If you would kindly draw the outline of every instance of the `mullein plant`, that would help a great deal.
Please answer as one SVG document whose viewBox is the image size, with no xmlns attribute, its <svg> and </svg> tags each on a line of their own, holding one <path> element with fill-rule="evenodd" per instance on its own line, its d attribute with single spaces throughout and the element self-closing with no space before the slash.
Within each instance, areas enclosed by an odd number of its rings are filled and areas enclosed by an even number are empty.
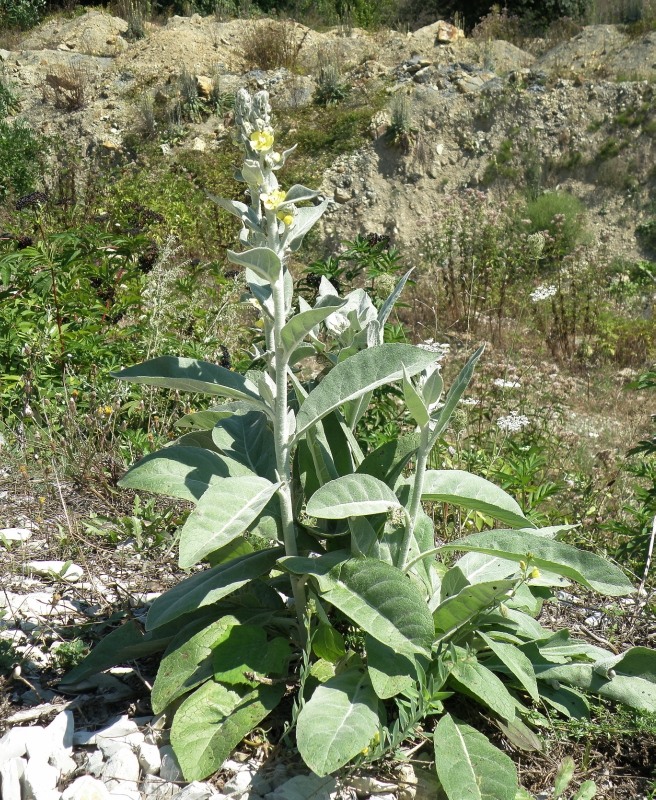
<svg viewBox="0 0 656 800">
<path fill-rule="evenodd" d="M 187 781 L 214 774 L 242 739 L 274 711 L 308 768 L 320 777 L 400 751 L 406 739 L 431 748 L 438 780 L 447 798 L 514 798 L 520 792 L 513 762 L 481 733 L 456 717 L 463 698 L 496 724 L 515 747 L 541 746 L 529 724 L 547 724 L 546 711 L 585 717 L 588 691 L 650 711 L 656 710 L 656 660 L 652 651 L 635 647 L 620 656 L 545 628 L 536 620 L 544 600 L 571 581 L 610 597 L 631 594 L 632 586 L 618 567 L 558 540 L 570 526 L 535 529 L 514 499 L 489 481 L 460 470 L 428 470 L 427 462 L 468 384 L 482 349 L 477 349 L 445 395 L 435 348 L 384 342 L 384 327 L 409 275 L 405 275 L 378 308 L 361 288 L 343 297 L 324 279 L 314 306 L 295 296 L 287 262 L 329 203 L 300 184 L 282 190 L 276 176 L 292 151 L 277 152 L 267 93 L 238 92 L 235 109 L 237 135 L 246 154 L 238 176 L 247 186 L 248 202 L 210 198 L 242 221 L 241 247 L 227 254 L 241 268 L 263 321 L 264 347 L 255 353 L 256 367 L 243 375 L 221 366 L 185 358 L 161 357 L 119 372 L 119 380 L 212 395 L 221 403 L 179 419 L 180 438 L 140 461 L 121 480 L 123 486 L 191 501 L 195 506 L 179 533 L 179 563 L 191 575 L 151 603 L 144 633 L 133 620 L 114 631 L 65 680 L 69 685 L 115 663 L 164 650 L 152 693 L 153 712 L 169 714 L 171 741 Z M 376 389 L 398 381 L 416 429 L 365 454 L 357 443 L 357 427 Z M 450 503 L 476 518 L 482 531 L 437 547 L 433 521 L 422 505 Z M 304 377 L 318 361 L 321 376 Z"/>
</svg>

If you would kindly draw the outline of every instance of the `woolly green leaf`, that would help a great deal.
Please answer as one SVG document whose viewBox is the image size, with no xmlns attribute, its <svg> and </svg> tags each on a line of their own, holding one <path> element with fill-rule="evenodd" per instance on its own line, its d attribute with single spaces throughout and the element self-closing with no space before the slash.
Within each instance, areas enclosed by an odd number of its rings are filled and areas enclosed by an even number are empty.
<svg viewBox="0 0 656 800">
<path fill-rule="evenodd" d="M 417 391 L 411 381 L 404 368 L 403 375 L 403 390 L 404 398 L 408 411 L 419 427 L 423 427 L 429 423 L 429 415 L 428 410 L 421 395 Z"/>
<path fill-rule="evenodd" d="M 455 722 L 448 712 L 441 718 L 436 727 L 433 736 L 436 768 L 437 774 L 448 800 L 514 800 L 518 789 L 518 781 L 515 767 L 511 759 L 497 748 L 481 733 L 467 725 Z"/>
<path fill-rule="evenodd" d="M 347 302 L 346 300 L 330 295 L 323 298 L 321 303 L 314 308 L 299 313 L 294 316 L 286 323 L 281 332 L 281 339 L 285 353 L 288 357 L 294 350 L 314 328 Z"/>
<path fill-rule="evenodd" d="M 264 550 L 256 551 L 195 574 L 178 584 L 156 599 L 149 610 L 146 627 L 150 631 L 187 613 L 215 603 L 256 578 L 269 572 L 283 552 L 283 548 L 271 548 Z"/>
<path fill-rule="evenodd" d="M 366 674 L 357 669 L 348 669 L 317 687 L 309 701 L 302 708 L 297 720 L 296 738 L 299 751 L 306 765 L 318 776 L 323 777 L 342 767 L 370 744 L 379 728 L 378 699 Z"/>
<path fill-rule="evenodd" d="M 483 352 L 485 346 L 481 345 L 475 352 L 461 371 L 447 394 L 444 405 L 436 417 L 436 424 L 431 438 L 433 442 L 437 440 L 439 436 L 447 426 L 454 411 L 462 395 L 471 381 L 476 364 Z"/>
<path fill-rule="evenodd" d="M 386 513 L 401 506 L 394 492 L 383 482 L 367 474 L 350 474 L 332 480 L 320 487 L 312 496 L 307 505 L 306 512 L 310 516 L 322 519 L 345 519 L 352 516 L 364 516 L 381 513 Z"/>
<path fill-rule="evenodd" d="M 257 411 L 250 410 L 245 413 L 237 413 L 218 421 L 212 431 L 212 439 L 215 444 L 224 455 L 243 464 L 254 474 L 275 481 L 275 449 L 272 429 L 269 425 L 266 415 Z"/>
<path fill-rule="evenodd" d="M 457 594 L 442 601 L 433 614 L 437 634 L 440 639 L 445 638 L 454 631 L 466 624 L 483 611 L 500 602 L 514 587 L 516 582 L 502 580 L 465 586 Z"/>
<path fill-rule="evenodd" d="M 521 650 L 513 645 L 497 641 L 484 633 L 479 631 L 481 638 L 499 660 L 504 664 L 507 669 L 519 682 L 534 701 L 539 701 L 539 692 L 534 670 L 530 660 Z"/>
<path fill-rule="evenodd" d="M 271 283 L 275 282 L 279 276 L 282 268 L 281 260 L 273 250 L 267 247 L 256 247 L 244 252 L 237 253 L 231 250 L 226 251 L 229 262 L 249 268 L 253 272 L 262 279 Z"/>
<path fill-rule="evenodd" d="M 408 344 L 393 343 L 370 348 L 359 352 L 337 364 L 319 384 L 310 393 L 304 402 L 298 414 L 295 440 L 299 438 L 320 419 L 346 402 L 357 398 L 378 387 L 402 378 L 404 367 L 409 375 L 413 375 L 435 362 L 434 354 Z"/>
<path fill-rule="evenodd" d="M 161 713 L 176 699 L 212 677 L 213 672 L 211 655 L 214 644 L 221 639 L 228 629 L 239 622 L 234 616 L 226 616 L 209 624 L 200 625 L 195 621 L 184 627 L 169 645 L 161 661 L 151 695 L 151 705 L 155 714 Z"/>
<path fill-rule="evenodd" d="M 405 435 L 381 445 L 367 455 L 357 468 L 356 472 L 369 474 L 381 480 L 391 488 L 395 486 L 397 480 L 408 463 L 416 453 L 420 443 L 420 435 L 414 433 Z"/>
<path fill-rule="evenodd" d="M 367 666 L 372 685 L 377 696 L 381 699 L 388 699 L 404 692 L 417 683 L 416 667 L 413 661 L 406 656 L 396 652 L 385 644 L 370 636 L 365 635 L 365 645 L 367 656 Z"/>
<path fill-rule="evenodd" d="M 321 217 L 330 203 L 330 199 L 326 199 L 316 206 L 305 207 L 297 209 L 294 216 L 294 225 L 290 231 L 289 246 L 293 253 L 300 248 L 304 237 L 307 233 Z"/>
<path fill-rule="evenodd" d="M 209 487 L 187 519 L 181 531 L 179 549 L 179 565 L 183 568 L 191 567 L 211 553 L 226 545 L 245 531 L 258 516 L 279 486 L 263 478 L 252 476 L 227 478 Z"/>
<path fill-rule="evenodd" d="M 479 663 L 472 654 L 456 661 L 448 680 L 449 686 L 477 700 L 482 705 L 486 706 L 503 719 L 510 721 L 515 717 L 516 707 L 516 701 L 509 693 L 504 684 L 497 675 L 483 665 Z"/>
<path fill-rule="evenodd" d="M 465 471 L 464 470 L 426 470 L 422 493 L 422 500 L 448 503 L 477 511 L 490 516 L 513 528 L 526 528 L 535 527 L 525 517 L 519 505 L 511 496 L 488 480 Z"/>
<path fill-rule="evenodd" d="M 333 605 L 374 638 L 386 644 L 397 652 L 411 656 L 418 652 L 428 653 L 434 636 L 433 620 L 420 591 L 412 581 L 397 568 L 374 559 L 358 558 L 338 561 L 340 554 L 331 553 L 316 559 L 295 557 L 281 559 L 282 566 L 294 574 L 309 575 L 325 601 Z"/>
<path fill-rule="evenodd" d="M 198 392 L 229 397 L 241 400 L 260 400 L 256 387 L 242 375 L 217 365 L 189 358 L 162 356 L 112 374 L 115 378 L 129 382 L 173 389 L 183 391 Z"/>
<path fill-rule="evenodd" d="M 132 467 L 128 471 L 119 482 L 119 486 L 151 492 L 194 502 L 198 502 L 208 488 L 232 476 L 236 477 L 251 475 L 250 470 L 241 464 L 204 448 L 172 445 L 154 453 L 148 454 Z"/>
<path fill-rule="evenodd" d="M 285 692 L 285 685 L 261 685 L 243 695 L 210 679 L 185 699 L 175 714 L 171 728 L 171 742 L 185 779 L 189 781 L 202 780 L 217 771 L 246 734 L 259 724 L 279 703 Z"/>
<path fill-rule="evenodd" d="M 634 590 L 630 582 L 619 568 L 594 553 L 580 550 L 564 543 L 551 540 L 528 531 L 495 530 L 474 534 L 441 547 L 440 551 L 473 551 L 511 560 L 529 562 L 540 569 L 564 576 L 604 595 L 619 596 L 631 594 Z"/>
</svg>

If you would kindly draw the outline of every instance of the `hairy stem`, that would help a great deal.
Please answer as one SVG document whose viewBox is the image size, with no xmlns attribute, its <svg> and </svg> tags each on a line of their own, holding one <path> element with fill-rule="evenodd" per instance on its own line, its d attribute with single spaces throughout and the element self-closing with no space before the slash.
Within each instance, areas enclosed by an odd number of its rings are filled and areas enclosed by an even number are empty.
<svg viewBox="0 0 656 800">
<path fill-rule="evenodd" d="M 405 535 L 403 541 L 399 563 L 399 568 L 405 572 L 408 568 L 408 561 L 411 543 L 416 525 L 417 520 L 421 506 L 421 498 L 428 457 L 430 452 L 430 432 L 429 423 L 422 427 L 420 443 L 418 451 L 414 483 L 407 518 Z"/>
</svg>

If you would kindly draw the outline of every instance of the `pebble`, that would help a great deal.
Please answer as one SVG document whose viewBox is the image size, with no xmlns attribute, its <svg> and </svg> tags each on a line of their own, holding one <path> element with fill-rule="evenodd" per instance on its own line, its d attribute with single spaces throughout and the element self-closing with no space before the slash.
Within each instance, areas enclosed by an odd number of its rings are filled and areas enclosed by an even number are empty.
<svg viewBox="0 0 656 800">
<path fill-rule="evenodd" d="M 22 568 L 25 573 L 35 573 L 47 577 L 53 577 L 71 582 L 75 582 L 81 579 L 84 573 L 83 568 L 78 565 L 71 562 L 50 560 L 52 561 L 33 561 L 25 563 Z"/>
<path fill-rule="evenodd" d="M 110 795 L 108 790 L 103 782 L 88 775 L 85 775 L 78 778 L 64 790 L 61 800 L 110 800 Z"/>
<path fill-rule="evenodd" d="M 102 778 L 111 792 L 115 791 L 126 782 L 131 783 L 134 787 L 138 783 L 139 777 L 139 763 L 137 757 L 129 746 L 125 744 L 116 750 L 105 764 L 102 771 Z"/>
<path fill-rule="evenodd" d="M 59 772 L 55 767 L 51 766 L 38 758 L 30 758 L 26 765 L 22 780 L 23 790 L 24 788 L 23 800 L 60 800 L 60 793 L 56 788 L 59 777 Z"/>
<path fill-rule="evenodd" d="M 174 800 L 207 800 L 212 796 L 217 797 L 213 789 L 209 785 L 196 781 L 191 783 L 176 794 L 174 796 Z M 224 795 L 218 795 L 218 797 L 224 797 Z"/>
<path fill-rule="evenodd" d="M 144 741 L 138 745 L 137 750 L 138 761 L 143 772 L 147 775 L 157 774 L 161 766 L 161 757 L 159 748 L 154 744 L 149 744 Z"/>
<path fill-rule="evenodd" d="M 22 758 L 17 757 L 8 760 L 0 766 L 0 785 L 2 789 L 2 800 L 21 800 L 21 795 L 20 780 L 24 773 L 26 765 L 26 761 Z"/>
<path fill-rule="evenodd" d="M 33 534 L 32 529 L 15 527 L 13 528 L 8 528 L 0 529 L 0 543 L 13 542 L 23 542 L 28 540 Z"/>
<path fill-rule="evenodd" d="M 168 781 L 175 782 L 183 779 L 182 773 L 172 748 L 170 745 L 165 745 L 160 748 L 161 762 L 160 777 Z"/>
<path fill-rule="evenodd" d="M 148 774 L 142 784 L 142 788 L 143 800 L 170 800 L 179 788 L 174 784 L 160 777 Z"/>
</svg>

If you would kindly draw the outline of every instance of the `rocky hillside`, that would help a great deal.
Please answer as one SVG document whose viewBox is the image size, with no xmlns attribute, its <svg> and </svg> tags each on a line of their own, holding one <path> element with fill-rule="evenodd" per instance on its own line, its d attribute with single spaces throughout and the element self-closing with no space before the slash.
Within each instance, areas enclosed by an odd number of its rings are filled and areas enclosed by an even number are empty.
<svg viewBox="0 0 656 800">
<path fill-rule="evenodd" d="M 344 83 L 358 89 L 361 104 L 371 103 L 372 120 L 368 138 L 333 161 L 323 176 L 323 190 L 337 201 L 324 223 L 327 234 L 342 238 L 361 232 L 385 232 L 408 244 L 439 209 L 443 195 L 460 187 L 483 188 L 503 196 L 536 180 L 542 188 L 568 189 L 586 204 L 596 237 L 605 239 L 616 254 L 634 259 L 646 256 L 635 237 L 636 226 L 647 217 L 654 183 L 656 32 L 633 39 L 614 26 L 592 26 L 536 57 L 504 41 L 474 41 L 440 21 L 411 34 L 334 30 L 322 34 L 291 23 L 281 24 L 271 35 L 284 37 L 293 54 L 293 69 L 254 70 L 252 42 L 268 32 L 269 20 L 220 22 L 210 17 L 173 17 L 164 25 L 146 24 L 145 38 L 130 41 L 127 21 L 93 10 L 72 19 L 52 19 L 7 50 L 0 50 L 0 58 L 22 101 L 19 112 L 39 131 L 77 145 L 83 155 L 105 150 L 119 160 L 126 155 L 128 135 L 134 129 L 138 106 L 146 96 L 165 103 L 171 86 L 184 71 L 195 78 L 201 97 L 218 81 L 221 92 L 231 93 L 241 86 L 268 88 L 275 106 L 289 116 L 311 104 L 321 64 L 337 64 Z M 222 147 L 228 135 L 221 115 L 188 126 L 187 136 L 161 147 L 165 158 L 177 147 L 211 152 Z M 393 96 L 407 95 L 408 128 L 395 145 L 388 134 Z"/>
</svg>

